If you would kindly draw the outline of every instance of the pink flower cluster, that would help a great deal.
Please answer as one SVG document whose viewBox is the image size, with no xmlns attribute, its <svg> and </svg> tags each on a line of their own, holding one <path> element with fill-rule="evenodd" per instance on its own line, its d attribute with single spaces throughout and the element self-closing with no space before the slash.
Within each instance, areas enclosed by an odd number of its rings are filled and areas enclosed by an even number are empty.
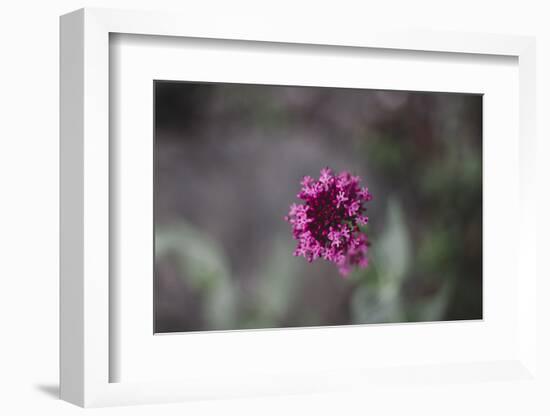
<svg viewBox="0 0 550 416">
<path fill-rule="evenodd" d="M 368 221 L 364 204 L 372 199 L 367 187 L 361 188 L 359 184 L 360 178 L 345 171 L 335 176 L 329 168 L 321 169 L 321 175 L 317 181 L 307 175 L 301 182 L 302 188 L 297 197 L 304 201 L 302 204 L 291 204 L 289 215 L 284 218 L 292 225 L 293 236 L 298 241 L 294 256 L 302 256 L 309 262 L 322 258 L 336 264 L 342 276 L 346 276 L 350 273 L 352 266 L 366 267 L 368 263 L 367 252 L 369 243 L 366 235 L 361 232 L 359 225 L 365 225 Z"/>
</svg>

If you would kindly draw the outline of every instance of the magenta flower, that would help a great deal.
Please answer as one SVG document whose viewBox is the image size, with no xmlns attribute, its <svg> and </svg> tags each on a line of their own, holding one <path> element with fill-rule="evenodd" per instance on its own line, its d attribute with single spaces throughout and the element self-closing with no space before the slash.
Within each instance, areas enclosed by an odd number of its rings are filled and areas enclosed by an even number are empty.
<svg viewBox="0 0 550 416">
<path fill-rule="evenodd" d="M 285 218 L 292 225 L 293 237 L 298 241 L 294 256 L 302 256 L 309 262 L 322 258 L 336 264 L 342 276 L 348 276 L 353 266 L 366 267 L 368 263 L 367 253 L 369 244 L 367 237 L 361 231 L 359 226 L 367 223 L 365 203 L 371 200 L 372 196 L 366 187 L 360 188 L 359 183 L 360 179 L 345 171 L 335 176 L 329 168 L 322 169 L 318 182 L 306 175 L 301 182 L 302 188 L 297 196 L 304 202 L 300 204 L 292 204 L 289 213 Z"/>
</svg>

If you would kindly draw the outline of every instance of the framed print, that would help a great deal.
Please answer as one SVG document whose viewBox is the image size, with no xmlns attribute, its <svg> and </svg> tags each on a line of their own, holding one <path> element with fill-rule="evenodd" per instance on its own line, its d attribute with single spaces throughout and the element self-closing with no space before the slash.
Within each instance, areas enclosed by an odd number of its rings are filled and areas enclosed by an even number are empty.
<svg viewBox="0 0 550 416">
<path fill-rule="evenodd" d="M 535 217 L 527 214 L 533 207 L 534 141 L 534 42 L 532 38 L 498 35 L 367 31 L 356 34 L 254 26 L 210 25 L 166 14 L 86 9 L 61 17 L 61 242 L 61 397 L 82 407 L 324 391 L 435 383 L 536 382 Z M 507 226 L 514 217 L 519 226 Z"/>
</svg>

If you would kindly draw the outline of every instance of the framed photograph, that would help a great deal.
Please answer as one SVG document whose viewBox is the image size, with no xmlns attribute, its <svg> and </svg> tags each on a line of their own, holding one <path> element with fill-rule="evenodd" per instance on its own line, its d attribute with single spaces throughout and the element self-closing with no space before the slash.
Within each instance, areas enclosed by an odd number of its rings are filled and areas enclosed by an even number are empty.
<svg viewBox="0 0 550 416">
<path fill-rule="evenodd" d="M 499 35 L 362 30 L 358 33 L 329 31 L 313 25 L 307 33 L 300 28 L 211 22 L 167 14 L 85 8 L 61 17 L 61 398 L 84 407 L 361 389 L 407 388 L 417 384 L 431 389 L 436 383 L 538 383 L 536 355 L 536 227 L 534 189 L 535 42 L 533 38 Z"/>
</svg>

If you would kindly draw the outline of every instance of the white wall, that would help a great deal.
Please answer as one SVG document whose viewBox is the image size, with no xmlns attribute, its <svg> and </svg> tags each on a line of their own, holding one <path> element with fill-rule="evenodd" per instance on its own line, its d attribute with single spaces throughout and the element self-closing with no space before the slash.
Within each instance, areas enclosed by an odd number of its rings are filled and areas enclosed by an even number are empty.
<svg viewBox="0 0 550 416">
<path fill-rule="evenodd" d="M 274 1 L 226 1 L 214 6 L 212 1 L 195 2 L 150 0 L 76 1 L 59 0 L 41 1 L 4 1 L 0 14 L 1 47 L 0 78 L 0 179 L 3 196 L 0 208 L 0 312 L 2 327 L 0 346 L 0 414 L 76 414 L 80 409 L 55 399 L 58 373 L 58 61 L 58 16 L 83 6 L 172 10 L 203 14 L 222 13 L 229 17 L 236 12 L 280 20 L 283 26 L 285 19 L 302 19 L 305 31 L 309 19 L 322 19 L 329 25 L 366 25 L 387 20 L 389 25 L 431 27 L 436 29 L 538 35 L 538 104 L 539 152 L 541 177 L 548 177 L 549 167 L 541 166 L 544 160 L 548 164 L 548 141 L 550 130 L 545 120 L 550 111 L 550 13 L 543 8 L 548 2 L 524 0 L 511 2 L 470 0 L 453 1 L 394 1 L 386 0 L 350 2 L 344 0 L 327 2 L 331 7 L 322 7 L 322 2 Z M 184 414 L 203 415 L 226 414 L 394 414 L 521 414 L 550 414 L 550 404 L 544 410 L 537 405 L 536 397 L 543 393 L 504 385 L 482 389 L 461 385 L 438 387 L 439 395 L 425 394 L 421 388 L 396 398 L 390 391 L 382 397 L 371 397 L 367 391 L 361 396 L 342 393 L 328 395 L 228 401 L 96 410 L 99 414 Z M 549 212 L 548 183 L 537 184 L 541 190 L 540 213 Z M 540 217 L 539 242 L 548 242 L 549 220 Z M 550 293 L 548 282 L 542 284 L 539 293 Z M 545 335 L 545 350 L 550 351 L 549 335 Z M 543 304 L 540 309 L 549 316 L 549 307 Z M 548 265 L 544 265 L 544 275 L 550 276 Z M 476 402 L 483 397 L 483 403 L 479 408 Z"/>
</svg>

